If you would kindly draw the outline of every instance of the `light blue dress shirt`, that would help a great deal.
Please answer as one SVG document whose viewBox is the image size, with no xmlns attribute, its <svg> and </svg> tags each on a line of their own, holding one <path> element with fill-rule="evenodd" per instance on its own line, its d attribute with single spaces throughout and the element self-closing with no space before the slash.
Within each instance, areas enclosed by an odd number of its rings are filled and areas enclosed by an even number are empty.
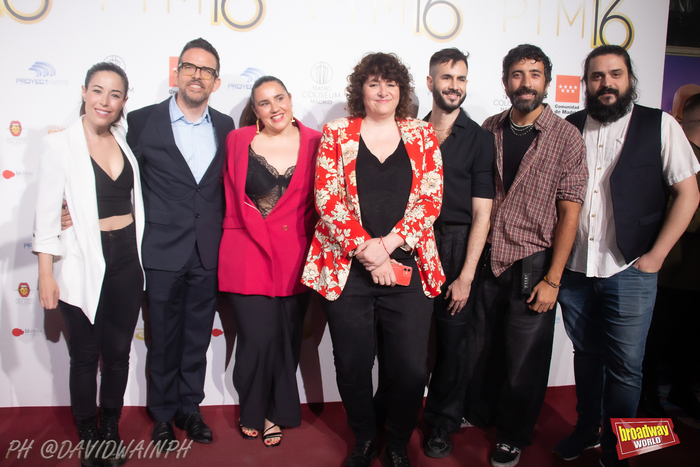
<svg viewBox="0 0 700 467">
<path fill-rule="evenodd" d="M 198 121 L 193 123 L 188 121 L 176 103 L 176 95 L 173 95 L 169 105 L 169 110 L 174 137 L 176 144 L 186 161 L 198 185 L 215 156 L 217 149 L 217 142 L 208 107 L 203 115 Z"/>
</svg>

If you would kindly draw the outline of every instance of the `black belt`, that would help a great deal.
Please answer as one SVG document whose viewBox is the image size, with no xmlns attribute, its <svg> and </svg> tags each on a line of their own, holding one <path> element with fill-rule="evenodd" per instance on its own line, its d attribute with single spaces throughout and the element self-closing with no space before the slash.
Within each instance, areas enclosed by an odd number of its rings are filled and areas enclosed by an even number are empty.
<svg viewBox="0 0 700 467">
<path fill-rule="evenodd" d="M 435 224 L 433 227 L 435 233 L 443 235 L 449 233 L 456 231 L 465 230 L 469 228 L 471 224 L 444 224 Z"/>
</svg>

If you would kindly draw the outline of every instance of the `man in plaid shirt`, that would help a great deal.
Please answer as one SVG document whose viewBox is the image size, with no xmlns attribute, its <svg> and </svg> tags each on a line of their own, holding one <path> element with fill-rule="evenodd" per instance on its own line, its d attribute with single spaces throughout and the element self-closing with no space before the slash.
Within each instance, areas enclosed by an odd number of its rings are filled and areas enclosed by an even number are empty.
<svg viewBox="0 0 700 467">
<path fill-rule="evenodd" d="M 552 66 L 548 57 L 537 46 L 521 45 L 509 51 L 503 62 L 503 84 L 512 104 L 511 108 L 486 120 L 482 126 L 495 135 L 496 158 L 495 195 L 491 217 L 490 247 L 478 289 L 472 322 L 469 331 L 471 381 L 468 394 L 467 420 L 478 426 L 497 424 L 497 441 L 490 463 L 495 467 L 513 466 L 518 463 L 521 450 L 528 445 L 543 402 L 547 386 L 554 333 L 556 299 L 560 280 L 575 238 L 580 208 L 585 194 L 588 175 L 584 142 L 576 128 L 555 115 L 543 101 L 550 83 Z"/>
</svg>

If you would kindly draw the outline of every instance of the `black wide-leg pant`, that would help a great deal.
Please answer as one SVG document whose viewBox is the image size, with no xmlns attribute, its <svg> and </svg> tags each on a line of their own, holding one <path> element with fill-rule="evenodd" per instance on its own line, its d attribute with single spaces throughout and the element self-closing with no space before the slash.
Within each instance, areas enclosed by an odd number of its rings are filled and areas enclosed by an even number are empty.
<svg viewBox="0 0 700 467">
<path fill-rule="evenodd" d="M 357 440 L 364 441 L 372 439 L 376 436 L 376 418 L 373 396 L 372 370 L 376 352 L 376 322 L 381 324 L 385 368 L 380 370 L 387 378 L 387 403 L 386 426 L 388 433 L 387 445 L 390 449 L 399 450 L 405 449 L 416 426 L 425 388 L 427 369 L 427 350 L 433 301 L 424 294 L 415 261 L 411 259 L 405 263 L 414 268 L 410 285 L 389 287 L 374 284 L 370 275 L 357 260 L 353 261 L 347 282 L 339 298 L 334 301 L 322 300 L 322 307 L 326 314 L 333 343 L 333 350 L 338 388 L 348 417 L 348 423 L 353 430 Z"/>
<path fill-rule="evenodd" d="M 240 410 L 240 424 L 245 427 L 262 430 L 264 426 L 264 419 L 285 427 L 298 427 L 301 423 L 300 401 L 296 377 L 296 371 L 300 355 L 303 321 L 310 297 L 310 291 L 300 294 L 283 297 L 273 297 L 258 295 L 227 294 L 234 311 L 237 329 L 237 345 L 233 378 L 234 386 L 239 396 Z"/>
<path fill-rule="evenodd" d="M 487 262 L 482 272 L 473 313 L 468 329 L 468 346 L 470 382 L 467 389 L 468 403 L 467 420 L 479 426 L 487 426 L 495 423 L 497 428 L 497 443 L 504 443 L 521 448 L 528 446 L 544 400 L 548 382 L 555 324 L 555 309 L 542 313 L 533 312 L 526 301 L 528 297 L 521 293 L 522 260 L 519 260 L 496 278 Z M 549 266 L 551 255 L 548 250 L 532 254 L 532 284 L 536 284 L 542 280 Z"/>
<path fill-rule="evenodd" d="M 100 356 L 103 361 L 100 388 L 100 405 L 105 408 L 121 410 L 128 377 L 130 348 L 141 305 L 144 279 L 138 256 L 135 227 L 133 223 L 123 229 L 101 232 L 103 253 L 106 264 L 106 268 L 94 324 L 87 317 L 80 308 L 59 300 L 59 306 L 68 330 L 70 363 L 69 383 L 72 411 L 76 420 L 81 421 L 96 415 L 97 382 L 96 377 Z"/>
</svg>

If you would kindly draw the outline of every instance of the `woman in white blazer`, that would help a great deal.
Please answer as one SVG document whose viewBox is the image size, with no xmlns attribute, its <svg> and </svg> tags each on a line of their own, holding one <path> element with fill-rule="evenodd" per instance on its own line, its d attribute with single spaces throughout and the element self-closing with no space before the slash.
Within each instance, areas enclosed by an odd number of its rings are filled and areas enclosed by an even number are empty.
<svg viewBox="0 0 700 467">
<path fill-rule="evenodd" d="M 118 426 L 128 374 L 130 348 L 145 285 L 140 252 L 144 223 L 144 213 L 138 164 L 125 139 L 125 131 L 121 125 L 129 82 L 122 68 L 109 63 L 98 63 L 88 71 L 82 91 L 83 103 L 80 120 L 64 131 L 46 136 L 40 157 L 34 239 L 34 249 L 39 261 L 39 299 L 45 309 L 60 307 L 69 335 L 71 405 L 85 449 L 81 462 L 83 466 L 104 465 L 101 458 L 108 457 L 108 465 L 122 465 L 126 460 L 105 452 L 113 445 L 100 440 L 119 442 Z M 65 199 L 71 215 L 72 226 L 61 231 L 61 206 Z M 102 362 L 99 421 L 98 427 L 96 377 L 100 357 Z M 87 444 L 96 445 L 96 449 L 88 450 Z"/>
</svg>

